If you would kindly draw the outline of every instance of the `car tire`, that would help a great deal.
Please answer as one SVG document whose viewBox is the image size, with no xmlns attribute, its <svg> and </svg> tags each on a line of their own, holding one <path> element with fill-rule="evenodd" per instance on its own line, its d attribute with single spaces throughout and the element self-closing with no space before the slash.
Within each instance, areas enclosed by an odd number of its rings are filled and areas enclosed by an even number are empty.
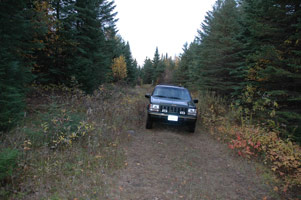
<svg viewBox="0 0 301 200">
<path fill-rule="evenodd" d="M 148 114 L 146 122 L 146 129 L 152 129 L 153 123 L 153 122 L 150 116 Z"/>
<path fill-rule="evenodd" d="M 195 131 L 196 123 L 194 123 L 190 125 L 189 125 L 188 129 L 189 127 L 189 132 L 192 133 L 196 132 Z"/>
</svg>

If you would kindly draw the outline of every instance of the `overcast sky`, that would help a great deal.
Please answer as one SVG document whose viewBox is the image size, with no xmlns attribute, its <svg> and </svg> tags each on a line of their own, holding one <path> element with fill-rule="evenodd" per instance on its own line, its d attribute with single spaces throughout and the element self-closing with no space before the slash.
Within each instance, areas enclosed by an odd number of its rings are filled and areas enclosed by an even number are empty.
<svg viewBox="0 0 301 200">
<path fill-rule="evenodd" d="M 168 55 L 173 57 L 182 53 L 183 44 L 192 42 L 201 26 L 207 11 L 211 10 L 216 0 L 115 0 L 116 9 L 114 10 L 118 12 L 117 18 L 119 18 L 117 25 L 120 34 L 124 40 L 129 42 L 131 49 L 132 55 L 138 62 L 138 64 L 142 66 L 146 57 L 153 59 L 156 47 L 158 47 L 160 55 L 168 52 Z"/>
</svg>

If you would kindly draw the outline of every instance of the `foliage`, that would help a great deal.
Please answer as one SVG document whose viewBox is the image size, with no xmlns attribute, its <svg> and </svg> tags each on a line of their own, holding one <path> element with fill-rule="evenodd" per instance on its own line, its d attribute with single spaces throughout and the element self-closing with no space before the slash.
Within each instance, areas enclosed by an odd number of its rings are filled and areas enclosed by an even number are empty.
<svg viewBox="0 0 301 200">
<path fill-rule="evenodd" d="M 153 83 L 153 71 L 154 71 L 153 69 L 152 62 L 151 60 L 147 58 L 146 60 L 145 58 L 143 69 L 141 73 L 142 75 L 143 81 L 145 84 L 149 84 Z"/>
<path fill-rule="evenodd" d="M 198 106 L 203 125 L 210 130 L 211 134 L 215 135 L 219 140 L 223 140 L 228 143 L 229 148 L 235 150 L 239 156 L 250 158 L 257 158 L 259 162 L 263 162 L 265 164 L 277 175 L 279 179 L 283 181 L 282 188 L 282 192 L 287 192 L 288 189 L 299 188 L 301 184 L 301 173 L 300 169 L 301 161 L 301 147 L 289 140 L 283 140 L 279 135 L 279 130 L 274 126 L 266 128 L 262 124 L 254 125 L 250 123 L 251 118 L 245 118 L 242 114 L 246 108 L 232 106 L 227 104 L 227 101 L 215 94 L 208 92 L 199 92 L 197 96 L 198 96 L 200 102 Z M 255 106 L 255 109 L 261 109 L 265 110 L 264 105 L 271 102 L 268 100 L 264 100 L 265 104 Z M 264 120 L 268 123 L 268 119 Z"/>
<path fill-rule="evenodd" d="M 19 155 L 19 151 L 15 149 L 11 149 L 7 148 L 8 149 L 2 149 L 0 153 L 0 182 L 4 181 L 6 178 L 10 178 L 13 174 L 14 171 L 17 166 L 17 160 Z"/>
<path fill-rule="evenodd" d="M 169 83 L 173 82 L 172 79 L 172 71 L 174 71 L 176 63 L 166 54 L 165 56 L 161 55 L 160 57 L 158 48 L 156 48 L 153 60 L 146 58 L 142 69 L 141 70 L 140 75 L 143 80 L 144 84 L 152 84 Z"/>
<path fill-rule="evenodd" d="M 197 104 L 199 112 L 200 114 L 201 112 L 201 117 L 202 123 L 208 126 L 212 125 L 213 124 L 218 124 L 219 121 L 220 123 L 221 118 L 219 118 L 227 113 L 226 106 L 227 105 L 225 100 L 216 94 L 208 91 L 204 91 L 202 92 L 198 92 L 197 96 L 198 96 L 199 103 Z"/>
<path fill-rule="evenodd" d="M 63 145 L 71 145 L 73 141 L 77 140 L 81 137 L 83 137 L 87 134 L 94 130 L 93 125 L 88 123 L 82 119 L 83 117 L 78 114 L 71 113 L 64 109 L 57 111 L 57 107 L 56 109 L 49 112 L 40 117 L 44 120 L 39 123 L 41 123 L 40 128 L 43 133 L 44 139 L 51 148 L 56 148 Z"/>
<path fill-rule="evenodd" d="M 199 73 L 198 68 L 196 62 L 196 58 L 198 50 L 198 45 L 197 41 L 195 41 L 189 45 L 186 43 L 183 48 L 183 53 L 181 54 L 179 59 L 177 63 L 177 67 L 174 72 L 173 76 L 174 82 L 178 84 L 179 85 L 183 85 L 183 86 L 195 89 L 196 88 L 196 84 L 195 84 L 198 79 Z"/>
<path fill-rule="evenodd" d="M 201 90 L 213 91 L 223 96 L 239 110 L 241 116 L 251 123 L 262 123 L 262 119 L 267 119 L 265 123 L 268 127 L 278 128 L 282 138 L 289 138 L 300 143 L 301 126 L 300 99 L 301 76 L 300 71 L 300 15 L 301 6 L 299 1 L 247 0 L 238 1 L 230 0 L 217 0 L 212 10 L 208 12 L 195 40 L 189 45 L 185 44 L 180 60 L 174 73 L 174 80 L 178 83 Z"/>
<path fill-rule="evenodd" d="M 32 41 L 33 39 L 33 35 L 35 35 L 42 31 L 41 28 L 35 28 L 34 25 L 43 27 L 41 23 L 32 24 L 28 18 L 35 19 L 35 18 L 30 7 L 32 4 L 26 0 L 22 0 L 17 3 L 10 1 L 0 1 L 0 15 L 1 19 L 0 24 L 0 30 L 1 34 L 0 39 L 0 114 L 0 131 L 5 131 L 13 127 L 23 114 L 24 108 L 24 101 L 26 89 L 26 85 L 33 77 L 30 72 L 33 63 L 31 54 L 32 50 L 39 46 L 39 45 Z"/>
<path fill-rule="evenodd" d="M 199 31 L 198 39 L 200 44 L 198 50 L 198 55 L 196 63 L 199 67 L 198 74 L 201 78 L 197 80 L 200 88 L 208 90 L 213 90 L 221 94 L 229 94 L 233 93 L 240 88 L 240 85 L 244 77 L 242 69 L 242 64 L 244 60 L 244 44 L 241 40 L 241 36 L 242 28 L 239 21 L 240 17 L 240 13 L 236 1 L 232 0 L 227 0 L 223 1 L 217 1 L 212 12 L 208 12 L 206 19 L 202 25 L 202 31 Z"/>
<path fill-rule="evenodd" d="M 113 60 L 112 69 L 114 79 L 118 81 L 118 80 L 122 80 L 126 78 L 127 76 L 127 66 L 125 61 L 125 57 L 123 56 L 119 56 L 121 57 L 116 58 Z"/>
<path fill-rule="evenodd" d="M 29 0 L 22 0 L 17 2 L 4 0 L 0 2 L 0 12 L 1 17 L 0 28 L 1 36 L 0 59 L 0 131 L 5 131 L 12 127 L 22 118 L 25 105 L 25 98 L 29 84 L 34 83 L 47 85 L 51 84 L 64 85 L 71 87 L 75 80 L 81 89 L 88 93 L 92 93 L 99 85 L 113 81 L 113 76 L 111 67 L 113 59 L 123 55 L 127 64 L 127 82 L 131 84 L 135 83 L 137 76 L 137 63 L 133 59 L 130 50 L 130 45 L 122 40 L 121 36 L 117 35 L 116 24 L 116 15 L 114 1 L 108 0 L 91 0 L 87 1 L 79 0 L 72 1 L 68 0 L 47 1 Z"/>
<path fill-rule="evenodd" d="M 106 199 L 107 186 L 104 179 L 116 170 L 126 167 L 125 156 L 120 144 L 128 141 L 137 130 L 137 127 L 143 127 L 145 114 L 146 99 L 141 95 L 146 89 L 139 87 L 135 88 L 125 87 L 121 85 L 107 84 L 102 85 L 90 95 L 86 94 L 74 84 L 74 88 L 69 88 L 63 85 L 33 85 L 28 96 L 28 105 L 24 122 L 3 136 L 4 138 L 1 148 L 17 148 L 23 155 L 17 159 L 20 173 L 13 173 L 14 184 L 4 185 L 0 190 L 15 191 L 4 194 L 8 198 L 16 199 L 29 198 L 46 199 L 52 196 L 62 199 L 87 198 Z M 40 191 L 39 193 L 29 194 L 30 191 Z M 41 187 L 41 183 L 46 184 L 47 188 Z M 0 191 L 0 198 L 5 197 Z M 68 184 L 71 180 L 72 186 Z"/>
<path fill-rule="evenodd" d="M 284 192 L 289 187 L 301 185 L 301 173 L 300 169 L 301 161 L 301 151 L 300 146 L 293 143 L 289 141 L 285 141 L 279 138 L 278 134 L 275 132 L 270 132 L 266 130 L 261 129 L 258 127 L 246 126 L 248 127 L 233 127 L 233 130 L 229 130 L 227 131 L 233 138 L 228 146 L 232 149 L 236 149 L 240 156 L 250 157 L 259 155 L 264 157 L 264 162 L 269 165 L 270 168 L 282 178 L 284 179 L 285 186 L 284 187 Z M 221 129 L 220 129 L 220 131 L 226 131 Z"/>
<path fill-rule="evenodd" d="M 74 52 L 74 60 L 70 64 L 70 68 L 74 69 L 74 74 L 76 78 L 81 85 L 81 87 L 85 92 L 91 93 L 101 84 L 109 80 L 110 80 L 110 71 L 111 61 L 114 55 L 113 53 L 113 49 L 107 49 L 106 45 L 114 42 L 116 32 L 114 23 L 117 21 L 113 18 L 117 15 L 113 11 L 115 7 L 113 2 L 94 0 L 87 1 L 77 0 L 73 5 L 74 13 L 70 17 L 72 17 L 72 21 L 67 23 L 76 23 L 75 28 L 74 26 L 68 31 L 72 31 L 72 39 L 76 45 L 76 48 Z"/>
<path fill-rule="evenodd" d="M 120 36 L 117 36 L 116 39 L 118 44 L 116 50 L 115 55 L 116 53 L 116 57 L 120 56 L 124 56 L 125 58 L 126 66 L 127 70 L 127 74 L 126 79 L 127 83 L 134 85 L 138 75 L 137 73 L 138 71 L 137 61 L 133 59 L 131 52 L 129 43 L 128 42 L 124 42 Z"/>
</svg>

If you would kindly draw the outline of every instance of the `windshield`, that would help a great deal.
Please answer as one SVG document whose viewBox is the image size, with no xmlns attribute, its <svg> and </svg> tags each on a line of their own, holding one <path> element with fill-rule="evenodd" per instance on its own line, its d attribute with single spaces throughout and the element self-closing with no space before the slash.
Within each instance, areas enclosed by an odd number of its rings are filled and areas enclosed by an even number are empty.
<svg viewBox="0 0 301 200">
<path fill-rule="evenodd" d="M 189 93 L 187 89 L 182 88 L 178 88 L 162 87 L 156 87 L 153 93 L 154 98 L 155 97 L 167 98 L 176 99 L 187 100 L 191 100 L 190 94 Z"/>
</svg>

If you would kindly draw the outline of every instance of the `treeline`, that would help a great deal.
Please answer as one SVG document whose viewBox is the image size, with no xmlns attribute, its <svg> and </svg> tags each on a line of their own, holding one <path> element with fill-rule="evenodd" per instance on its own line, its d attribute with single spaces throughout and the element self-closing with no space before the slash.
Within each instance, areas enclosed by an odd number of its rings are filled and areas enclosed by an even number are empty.
<svg viewBox="0 0 301 200">
<path fill-rule="evenodd" d="M 162 55 L 160 56 L 158 48 L 156 48 L 153 59 L 147 58 L 145 59 L 143 67 L 139 70 L 139 75 L 140 81 L 144 83 L 145 84 L 151 84 L 168 83 L 172 83 L 173 81 L 173 73 L 176 63 L 173 59 L 166 54 L 167 55 Z"/>
<path fill-rule="evenodd" d="M 127 83 L 131 84 L 135 83 L 138 74 L 137 63 L 132 57 L 129 44 L 124 41 L 118 34 L 115 24 L 117 20 L 116 15 L 114 1 L 108 0 L 22 0 L 16 1 L 6 0 L 0 0 L 0 61 L 0 131 L 8 130 L 22 115 L 25 106 L 24 99 L 30 84 L 63 84 L 67 86 L 72 86 L 76 84 L 89 94 L 101 84 L 118 80 L 122 77 Z M 114 77 L 112 69 L 112 65 L 127 68 L 120 70 L 126 73 L 121 76 Z M 113 62 L 118 60 L 122 62 Z"/>
<path fill-rule="evenodd" d="M 299 0 L 293 0 L 289 1 L 281 0 L 217 0 L 212 11 L 208 12 L 195 40 L 190 45 L 185 45 L 178 64 L 174 73 L 174 79 L 176 83 L 200 90 L 212 91 L 229 99 L 233 105 L 240 109 L 243 117 L 249 120 L 256 119 L 261 123 L 271 127 L 281 129 L 282 137 L 289 137 L 296 141 L 301 141 L 301 25 L 301 4 Z"/>
</svg>

